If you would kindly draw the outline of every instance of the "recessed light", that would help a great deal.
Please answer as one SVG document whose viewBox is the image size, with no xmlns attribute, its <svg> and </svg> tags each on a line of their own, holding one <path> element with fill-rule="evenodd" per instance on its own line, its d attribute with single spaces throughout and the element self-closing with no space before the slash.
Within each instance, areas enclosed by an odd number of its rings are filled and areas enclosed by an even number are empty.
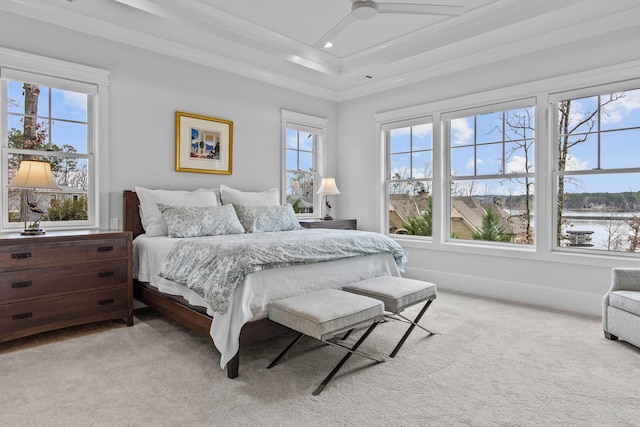
<svg viewBox="0 0 640 427">
<path fill-rule="evenodd" d="M 326 44 L 325 42 L 324 48 L 329 48 L 333 47 L 333 44 L 331 42 L 327 42 Z"/>
</svg>

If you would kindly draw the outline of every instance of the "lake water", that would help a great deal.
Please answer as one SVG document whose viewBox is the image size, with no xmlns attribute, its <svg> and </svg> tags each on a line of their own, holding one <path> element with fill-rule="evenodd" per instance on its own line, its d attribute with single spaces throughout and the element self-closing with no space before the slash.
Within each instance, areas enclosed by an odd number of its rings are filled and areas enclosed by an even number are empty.
<svg viewBox="0 0 640 427">
<path fill-rule="evenodd" d="M 611 213 L 594 211 L 565 211 L 564 216 L 569 222 L 571 226 L 563 228 L 563 231 L 571 230 L 574 231 L 589 231 L 593 232 L 591 241 L 593 249 L 607 250 L 609 238 L 610 230 L 618 230 L 618 235 L 628 236 L 632 233 L 628 224 L 623 220 L 618 219 L 612 220 Z M 635 213 L 629 212 L 615 214 L 617 218 L 632 218 Z M 628 246 L 627 240 L 623 238 L 624 242 L 618 251 L 625 251 Z M 535 231 L 535 219 L 532 223 Z"/>
<path fill-rule="evenodd" d="M 583 231 L 593 231 L 592 238 L 593 249 L 607 249 L 608 242 L 610 233 L 616 233 L 616 229 L 618 235 L 626 236 L 630 235 L 631 230 L 627 223 L 623 220 L 616 219 L 612 221 L 610 213 L 597 212 L 571 211 L 565 212 L 566 218 L 572 226 L 566 228 L 566 230 Z M 616 217 L 631 218 L 634 213 L 617 213 Z M 623 251 L 629 246 L 624 238 L 623 249 Z"/>
</svg>

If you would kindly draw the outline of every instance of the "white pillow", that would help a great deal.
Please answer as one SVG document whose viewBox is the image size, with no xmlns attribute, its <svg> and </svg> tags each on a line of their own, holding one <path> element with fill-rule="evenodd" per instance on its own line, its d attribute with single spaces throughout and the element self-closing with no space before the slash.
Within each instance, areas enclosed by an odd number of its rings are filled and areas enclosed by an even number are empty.
<svg viewBox="0 0 640 427">
<path fill-rule="evenodd" d="M 198 207 L 217 206 L 215 191 L 211 189 L 200 189 L 193 191 L 171 190 L 152 190 L 141 187 L 135 187 L 140 203 L 140 214 L 143 227 L 147 236 L 164 236 L 168 235 L 167 225 L 156 203 L 177 206 L 193 206 Z"/>
<path fill-rule="evenodd" d="M 278 188 L 273 188 L 260 192 L 247 192 L 234 189 L 224 185 L 220 186 L 221 199 L 224 204 L 235 204 L 247 206 L 271 206 L 280 205 L 280 197 Z"/>
</svg>

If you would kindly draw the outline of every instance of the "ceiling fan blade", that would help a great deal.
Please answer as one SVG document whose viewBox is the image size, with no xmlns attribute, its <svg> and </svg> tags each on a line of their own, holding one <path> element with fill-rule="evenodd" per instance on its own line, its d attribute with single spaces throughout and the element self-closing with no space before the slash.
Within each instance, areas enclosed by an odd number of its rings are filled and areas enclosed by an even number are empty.
<svg viewBox="0 0 640 427">
<path fill-rule="evenodd" d="M 160 6 L 149 0 L 114 0 L 115 2 L 146 12 L 158 15 L 161 15 L 161 13 L 164 9 Z"/>
<path fill-rule="evenodd" d="M 355 19 L 353 15 L 349 14 L 339 22 L 317 41 L 314 45 L 314 47 L 321 48 L 328 42 L 332 40 L 340 33 L 350 25 Z"/>
<path fill-rule="evenodd" d="M 431 15 L 454 16 L 459 16 L 463 14 L 465 8 L 461 6 L 426 4 L 396 3 L 377 3 L 377 9 L 378 13 L 391 14 L 416 14 Z"/>
</svg>

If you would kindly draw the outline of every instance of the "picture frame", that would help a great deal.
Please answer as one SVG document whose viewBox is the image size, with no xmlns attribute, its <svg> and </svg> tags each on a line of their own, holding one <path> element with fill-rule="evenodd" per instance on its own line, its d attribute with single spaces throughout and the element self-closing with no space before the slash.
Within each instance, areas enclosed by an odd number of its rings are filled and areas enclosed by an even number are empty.
<svg viewBox="0 0 640 427">
<path fill-rule="evenodd" d="M 176 111 L 176 171 L 217 174 L 232 174 L 233 125 L 233 121 Z"/>
</svg>

